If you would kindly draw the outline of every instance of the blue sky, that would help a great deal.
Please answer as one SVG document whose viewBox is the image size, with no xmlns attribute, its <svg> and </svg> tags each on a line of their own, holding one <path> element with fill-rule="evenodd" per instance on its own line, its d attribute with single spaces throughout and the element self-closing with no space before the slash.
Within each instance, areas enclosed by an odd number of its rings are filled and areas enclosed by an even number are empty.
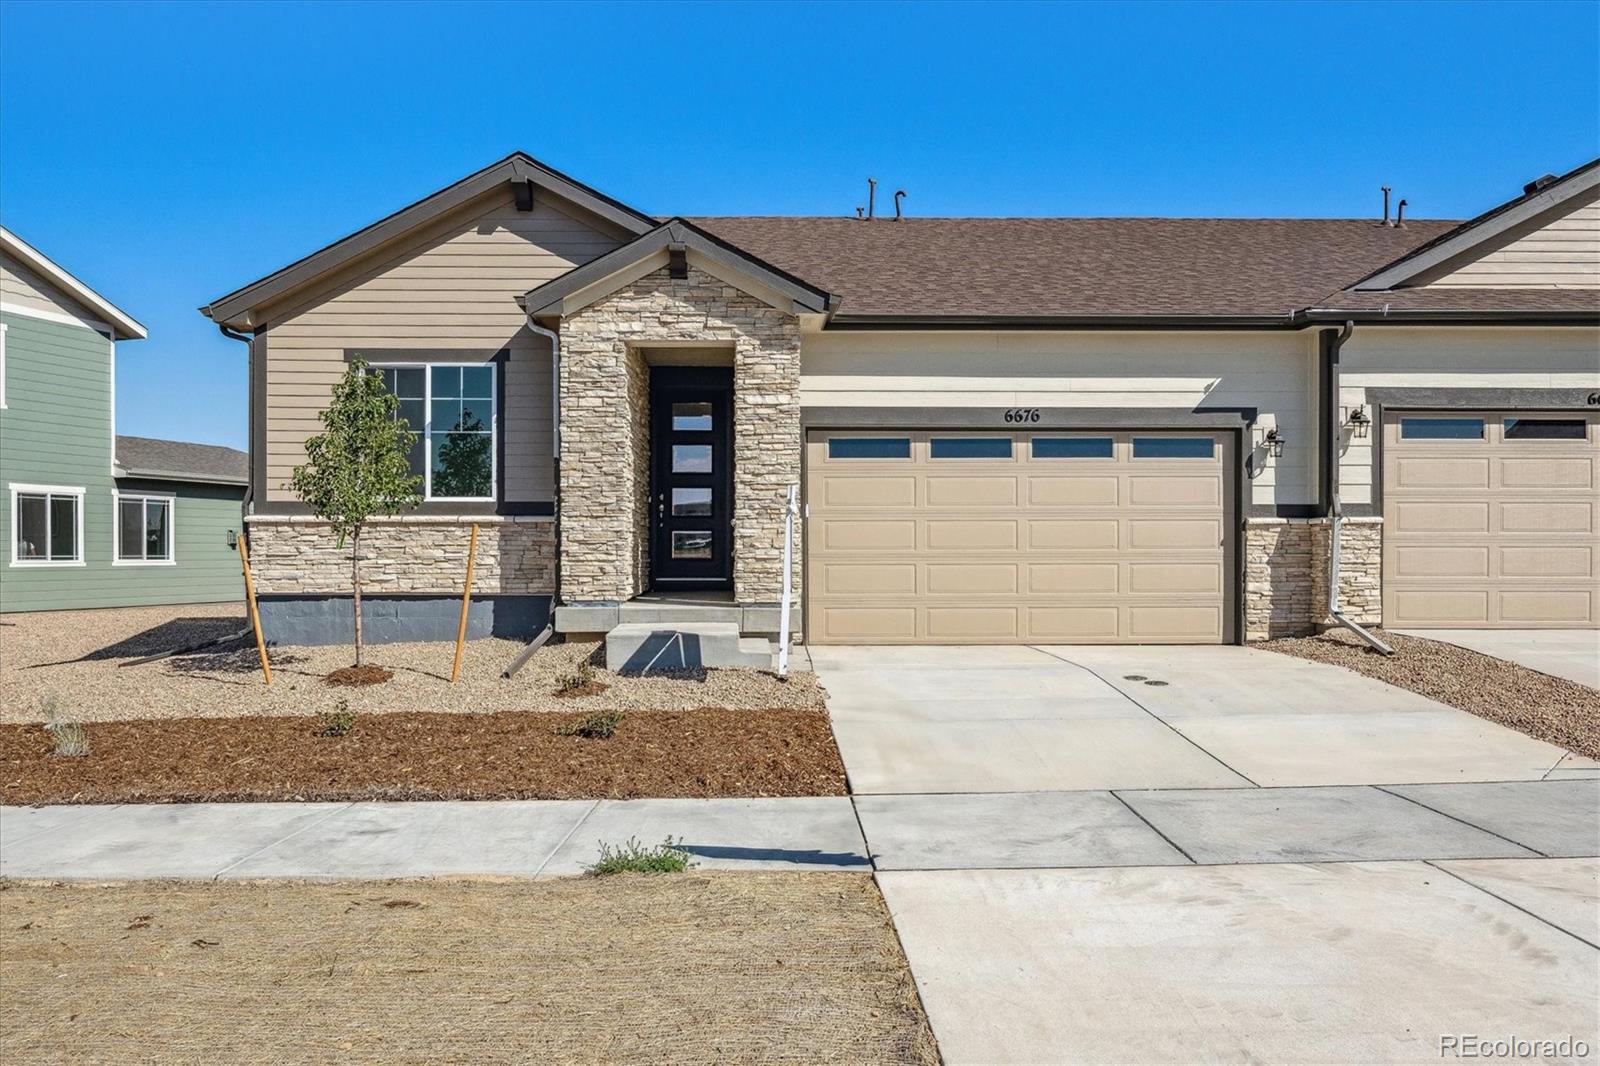
<svg viewBox="0 0 1600 1066">
<path fill-rule="evenodd" d="M 119 431 L 244 446 L 247 391 L 243 346 L 225 340 L 193 309 L 519 148 L 643 210 L 658 213 L 850 213 L 872 174 L 915 214 L 1369 216 L 1389 183 L 1417 217 L 1469 217 L 1511 196 L 1538 174 L 1568 169 L 1600 154 L 1600 4 L 899 5 L 139 4 L 0 3 L 0 221 L 150 326 L 151 339 L 119 346 Z"/>
</svg>

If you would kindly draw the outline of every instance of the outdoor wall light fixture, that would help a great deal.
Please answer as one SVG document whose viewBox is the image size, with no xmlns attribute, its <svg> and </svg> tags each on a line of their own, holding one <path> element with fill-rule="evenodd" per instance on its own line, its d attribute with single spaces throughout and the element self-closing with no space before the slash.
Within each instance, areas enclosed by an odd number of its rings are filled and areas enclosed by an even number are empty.
<svg viewBox="0 0 1600 1066">
<path fill-rule="evenodd" d="M 238 535 L 236 531 L 229 529 L 226 534 L 226 538 L 227 546 L 231 549 L 237 549 Z"/>
<path fill-rule="evenodd" d="M 1364 409 L 1364 405 L 1358 405 L 1349 412 L 1347 421 L 1353 438 L 1366 438 L 1372 421 Z"/>
<path fill-rule="evenodd" d="M 1271 457 L 1276 458 L 1282 456 L 1285 439 L 1277 427 L 1272 427 L 1267 431 L 1263 440 L 1263 445 Z"/>
</svg>

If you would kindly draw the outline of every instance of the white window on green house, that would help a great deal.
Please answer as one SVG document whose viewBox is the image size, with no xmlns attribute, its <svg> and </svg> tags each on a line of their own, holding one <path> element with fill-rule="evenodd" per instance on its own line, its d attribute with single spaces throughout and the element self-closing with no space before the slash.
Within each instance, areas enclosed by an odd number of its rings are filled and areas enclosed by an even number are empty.
<svg viewBox="0 0 1600 1066">
<path fill-rule="evenodd" d="M 373 367 L 399 401 L 399 414 L 419 436 L 410 456 L 412 473 L 424 477 L 424 499 L 448 501 L 493 501 L 497 474 L 495 366 L 481 364 L 387 364 Z"/>
<path fill-rule="evenodd" d="M 174 540 L 175 498 L 168 495 L 126 494 L 114 493 L 115 510 L 114 529 L 116 565 L 171 565 L 175 563 Z"/>
<path fill-rule="evenodd" d="M 83 512 L 84 488 L 13 483 L 10 487 L 12 525 L 11 548 L 11 566 L 83 566 Z"/>
</svg>

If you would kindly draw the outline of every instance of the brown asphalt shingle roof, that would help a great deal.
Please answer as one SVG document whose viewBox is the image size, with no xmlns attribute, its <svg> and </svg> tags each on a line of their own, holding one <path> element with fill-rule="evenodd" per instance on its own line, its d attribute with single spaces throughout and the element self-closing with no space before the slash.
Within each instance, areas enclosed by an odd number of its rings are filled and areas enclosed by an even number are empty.
<svg viewBox="0 0 1600 1066">
<path fill-rule="evenodd" d="M 1361 291 L 1347 290 L 1334 294 L 1322 301 L 1321 306 L 1328 309 L 1359 311 L 1375 311 L 1387 308 L 1392 311 L 1511 311 L 1566 312 L 1592 315 L 1600 312 L 1600 292 L 1593 289 L 1475 288 L 1405 288 L 1379 291 Z"/>
<path fill-rule="evenodd" d="M 1329 296 L 1459 224 L 1455 221 L 1409 220 L 1403 228 L 1386 227 L 1371 220 L 1117 218 L 908 218 L 901 221 L 818 217 L 708 217 L 689 220 L 719 238 L 783 270 L 842 297 L 839 315 L 994 316 L 1287 316 L 1293 311 L 1324 305 Z"/>
<path fill-rule="evenodd" d="M 164 477 L 200 482 L 243 483 L 248 480 L 248 458 L 245 452 L 227 447 L 124 435 L 117 435 L 116 440 L 116 464 L 130 477 L 144 476 L 159 479 Z"/>
</svg>

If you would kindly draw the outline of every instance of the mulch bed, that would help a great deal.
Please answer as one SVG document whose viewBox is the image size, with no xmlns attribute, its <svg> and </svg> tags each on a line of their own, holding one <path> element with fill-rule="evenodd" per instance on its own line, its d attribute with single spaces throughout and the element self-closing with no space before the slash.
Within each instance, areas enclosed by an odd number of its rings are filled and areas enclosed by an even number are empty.
<svg viewBox="0 0 1600 1066">
<path fill-rule="evenodd" d="M 380 667 L 369 665 L 343 667 L 330 672 L 323 679 L 325 684 L 335 686 L 358 687 L 389 682 L 394 676 L 393 671 Z"/>
<path fill-rule="evenodd" d="M 1384 656 L 1341 629 L 1316 636 L 1270 640 L 1257 647 L 1346 668 L 1468 712 L 1587 757 L 1600 759 L 1600 691 L 1464 648 L 1424 638 L 1379 631 L 1381 638 L 1395 650 L 1394 656 Z"/>
<path fill-rule="evenodd" d="M 825 712 L 812 710 L 699 710 L 630 712 L 606 740 L 560 734 L 589 713 L 507 712 L 489 714 L 393 713 L 357 716 L 353 729 L 344 736 L 318 736 L 318 718 L 269 716 L 103 722 L 86 725 L 91 752 L 81 757 L 56 756 L 48 733 L 38 725 L 0 725 L 0 803 L 20 805 L 143 802 L 426 800 L 809 796 L 847 794 L 845 774 Z"/>
</svg>

